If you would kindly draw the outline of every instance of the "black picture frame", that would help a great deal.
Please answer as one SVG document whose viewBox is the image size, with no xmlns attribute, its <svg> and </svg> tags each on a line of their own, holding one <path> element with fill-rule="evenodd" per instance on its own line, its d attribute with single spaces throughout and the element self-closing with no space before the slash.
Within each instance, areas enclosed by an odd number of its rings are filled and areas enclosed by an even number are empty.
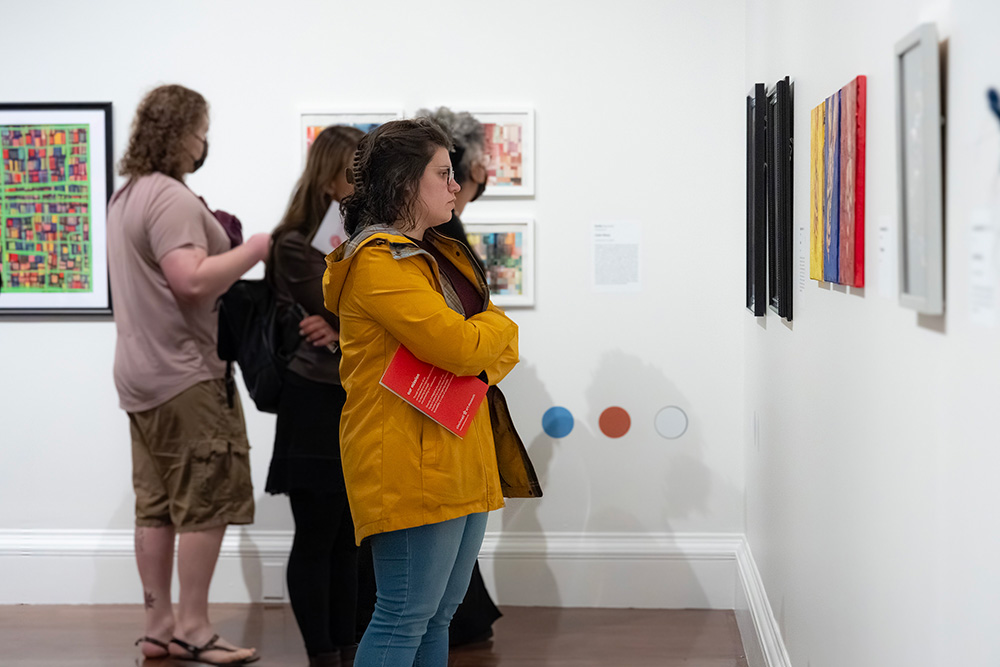
<svg viewBox="0 0 1000 667">
<path fill-rule="evenodd" d="M 764 83 L 756 83 L 746 97 L 747 128 L 746 243 L 746 308 L 757 317 L 764 316 L 766 312 L 766 279 L 767 257 L 766 234 L 766 120 L 767 98 Z"/>
<path fill-rule="evenodd" d="M 793 255 L 793 126 L 793 88 L 788 76 L 777 82 L 767 94 L 766 133 L 766 160 L 765 169 L 766 179 L 768 259 L 768 307 L 780 317 L 792 322 L 793 312 L 794 260 Z"/>
<path fill-rule="evenodd" d="M 75 102 L 71 103 L 0 103 L 0 143 L 4 151 L 4 164 L 0 166 L 0 217 L 5 224 L 0 234 L 0 318 L 32 316 L 107 317 L 113 315 L 108 267 L 107 207 L 114 188 L 112 102 Z M 27 128 L 45 132 L 63 125 L 62 144 L 48 135 L 43 139 L 25 134 Z M 15 287 L 16 283 L 32 273 L 40 284 L 36 289 Z M 11 256 L 29 256 L 29 268 L 13 270 Z M 22 225 L 16 232 L 8 231 L 7 220 L 14 218 Z M 41 213 L 24 209 L 32 204 L 43 207 Z"/>
</svg>

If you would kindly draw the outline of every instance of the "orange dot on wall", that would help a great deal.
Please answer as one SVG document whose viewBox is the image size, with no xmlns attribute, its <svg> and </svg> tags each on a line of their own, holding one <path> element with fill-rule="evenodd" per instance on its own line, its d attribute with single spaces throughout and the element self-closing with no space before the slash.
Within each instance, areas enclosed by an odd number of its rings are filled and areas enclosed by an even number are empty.
<svg viewBox="0 0 1000 667">
<path fill-rule="evenodd" d="M 606 408 L 599 417 L 599 427 L 603 434 L 611 438 L 617 438 L 626 434 L 630 428 L 631 420 L 627 411 L 617 406 Z"/>
</svg>

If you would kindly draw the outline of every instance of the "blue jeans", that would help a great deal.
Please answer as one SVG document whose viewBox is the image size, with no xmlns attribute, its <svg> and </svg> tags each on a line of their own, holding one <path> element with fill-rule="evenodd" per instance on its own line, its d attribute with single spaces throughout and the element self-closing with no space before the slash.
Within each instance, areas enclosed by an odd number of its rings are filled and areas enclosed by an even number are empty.
<svg viewBox="0 0 1000 667">
<path fill-rule="evenodd" d="M 370 623 L 358 647 L 353 667 L 448 667 L 448 628 L 453 615 L 465 596 L 485 532 L 487 513 L 479 513 L 443 522 L 373 535 L 371 543 L 377 590 L 376 606 Z"/>
</svg>

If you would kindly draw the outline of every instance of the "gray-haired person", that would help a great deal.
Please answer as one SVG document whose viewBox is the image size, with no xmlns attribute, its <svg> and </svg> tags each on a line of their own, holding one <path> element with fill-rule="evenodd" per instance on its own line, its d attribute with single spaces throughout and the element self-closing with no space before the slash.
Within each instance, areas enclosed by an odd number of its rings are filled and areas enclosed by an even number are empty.
<svg viewBox="0 0 1000 667">
<path fill-rule="evenodd" d="M 429 118 L 437 122 L 450 136 L 455 147 L 451 154 L 452 167 L 455 173 L 455 179 L 463 189 L 457 194 L 454 213 L 450 221 L 435 228 L 438 232 L 461 241 L 468 246 L 468 240 L 460 218 L 467 204 L 479 198 L 485 190 L 488 177 L 488 160 L 484 127 L 471 113 L 463 111 L 456 112 L 446 107 L 439 107 L 435 110 L 421 109 L 417 111 L 416 116 Z M 482 258 L 477 258 L 482 265 Z"/>
</svg>

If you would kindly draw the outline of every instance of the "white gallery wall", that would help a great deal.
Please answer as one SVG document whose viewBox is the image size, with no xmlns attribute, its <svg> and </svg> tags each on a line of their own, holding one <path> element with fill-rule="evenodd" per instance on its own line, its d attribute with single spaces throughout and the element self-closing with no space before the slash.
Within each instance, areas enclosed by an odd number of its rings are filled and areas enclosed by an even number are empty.
<svg viewBox="0 0 1000 667">
<path fill-rule="evenodd" d="M 721 545 L 743 532 L 744 355 L 745 333 L 742 300 L 744 1 L 528 2 L 253 2 L 87 3 L 36 0 L 3 3 L 4 26 L 44 25 L 45 48 L 28 48 L 0 73 L 0 96 L 4 102 L 110 101 L 114 103 L 114 160 L 121 158 L 135 107 L 145 92 L 159 83 L 180 83 L 202 92 L 211 104 L 210 154 L 204 168 L 187 181 L 211 206 L 236 213 L 248 234 L 274 228 L 300 170 L 299 114 L 304 111 L 414 110 L 423 106 L 535 110 L 536 197 L 473 203 L 466 214 L 528 215 L 536 219 L 536 307 L 509 311 L 521 327 L 521 364 L 503 385 L 543 483 L 544 499 L 514 502 L 491 518 L 483 565 L 501 603 L 732 607 L 734 568 Z M 112 320 L 0 319 L 0 603 L 137 601 L 139 588 L 131 557 L 132 496 L 127 418 L 118 407 L 111 374 L 115 337 Z M 258 599 L 277 584 L 292 525 L 286 499 L 263 494 L 273 435 L 273 416 L 256 413 L 245 396 L 258 507 L 255 525 L 230 531 L 212 595 L 215 600 Z M 597 294 L 591 282 L 591 224 L 622 221 L 641 225 L 641 290 L 633 294 Z M 656 411 L 673 404 L 686 410 L 691 424 L 683 438 L 666 441 L 652 427 Z M 624 407 L 633 419 L 630 433 L 613 441 L 600 433 L 597 417 L 608 406 Z M 577 426 L 562 440 L 544 435 L 540 418 L 553 405 L 571 410 Z"/>
<path fill-rule="evenodd" d="M 747 4 L 747 65 L 745 85 L 790 75 L 795 83 L 794 216 L 797 242 L 809 220 L 809 111 L 857 75 L 867 74 L 866 288 L 857 291 L 807 280 L 803 290 L 796 284 L 794 323 L 743 317 L 746 365 L 747 536 L 791 662 L 796 667 L 974 666 L 997 665 L 1000 646 L 995 630 L 1000 594 L 996 565 L 1000 551 L 997 408 L 1000 391 L 1000 329 L 974 324 L 970 304 L 970 227 L 977 211 L 987 211 L 1000 226 L 1000 125 L 987 106 L 986 88 L 1000 86 L 999 4 L 991 0 L 844 2 L 749 0 Z M 895 228 L 899 215 L 896 192 L 894 44 L 923 21 L 935 21 L 947 52 L 946 315 L 921 318 L 881 292 L 895 289 L 894 278 L 881 281 L 878 226 Z"/>
</svg>

